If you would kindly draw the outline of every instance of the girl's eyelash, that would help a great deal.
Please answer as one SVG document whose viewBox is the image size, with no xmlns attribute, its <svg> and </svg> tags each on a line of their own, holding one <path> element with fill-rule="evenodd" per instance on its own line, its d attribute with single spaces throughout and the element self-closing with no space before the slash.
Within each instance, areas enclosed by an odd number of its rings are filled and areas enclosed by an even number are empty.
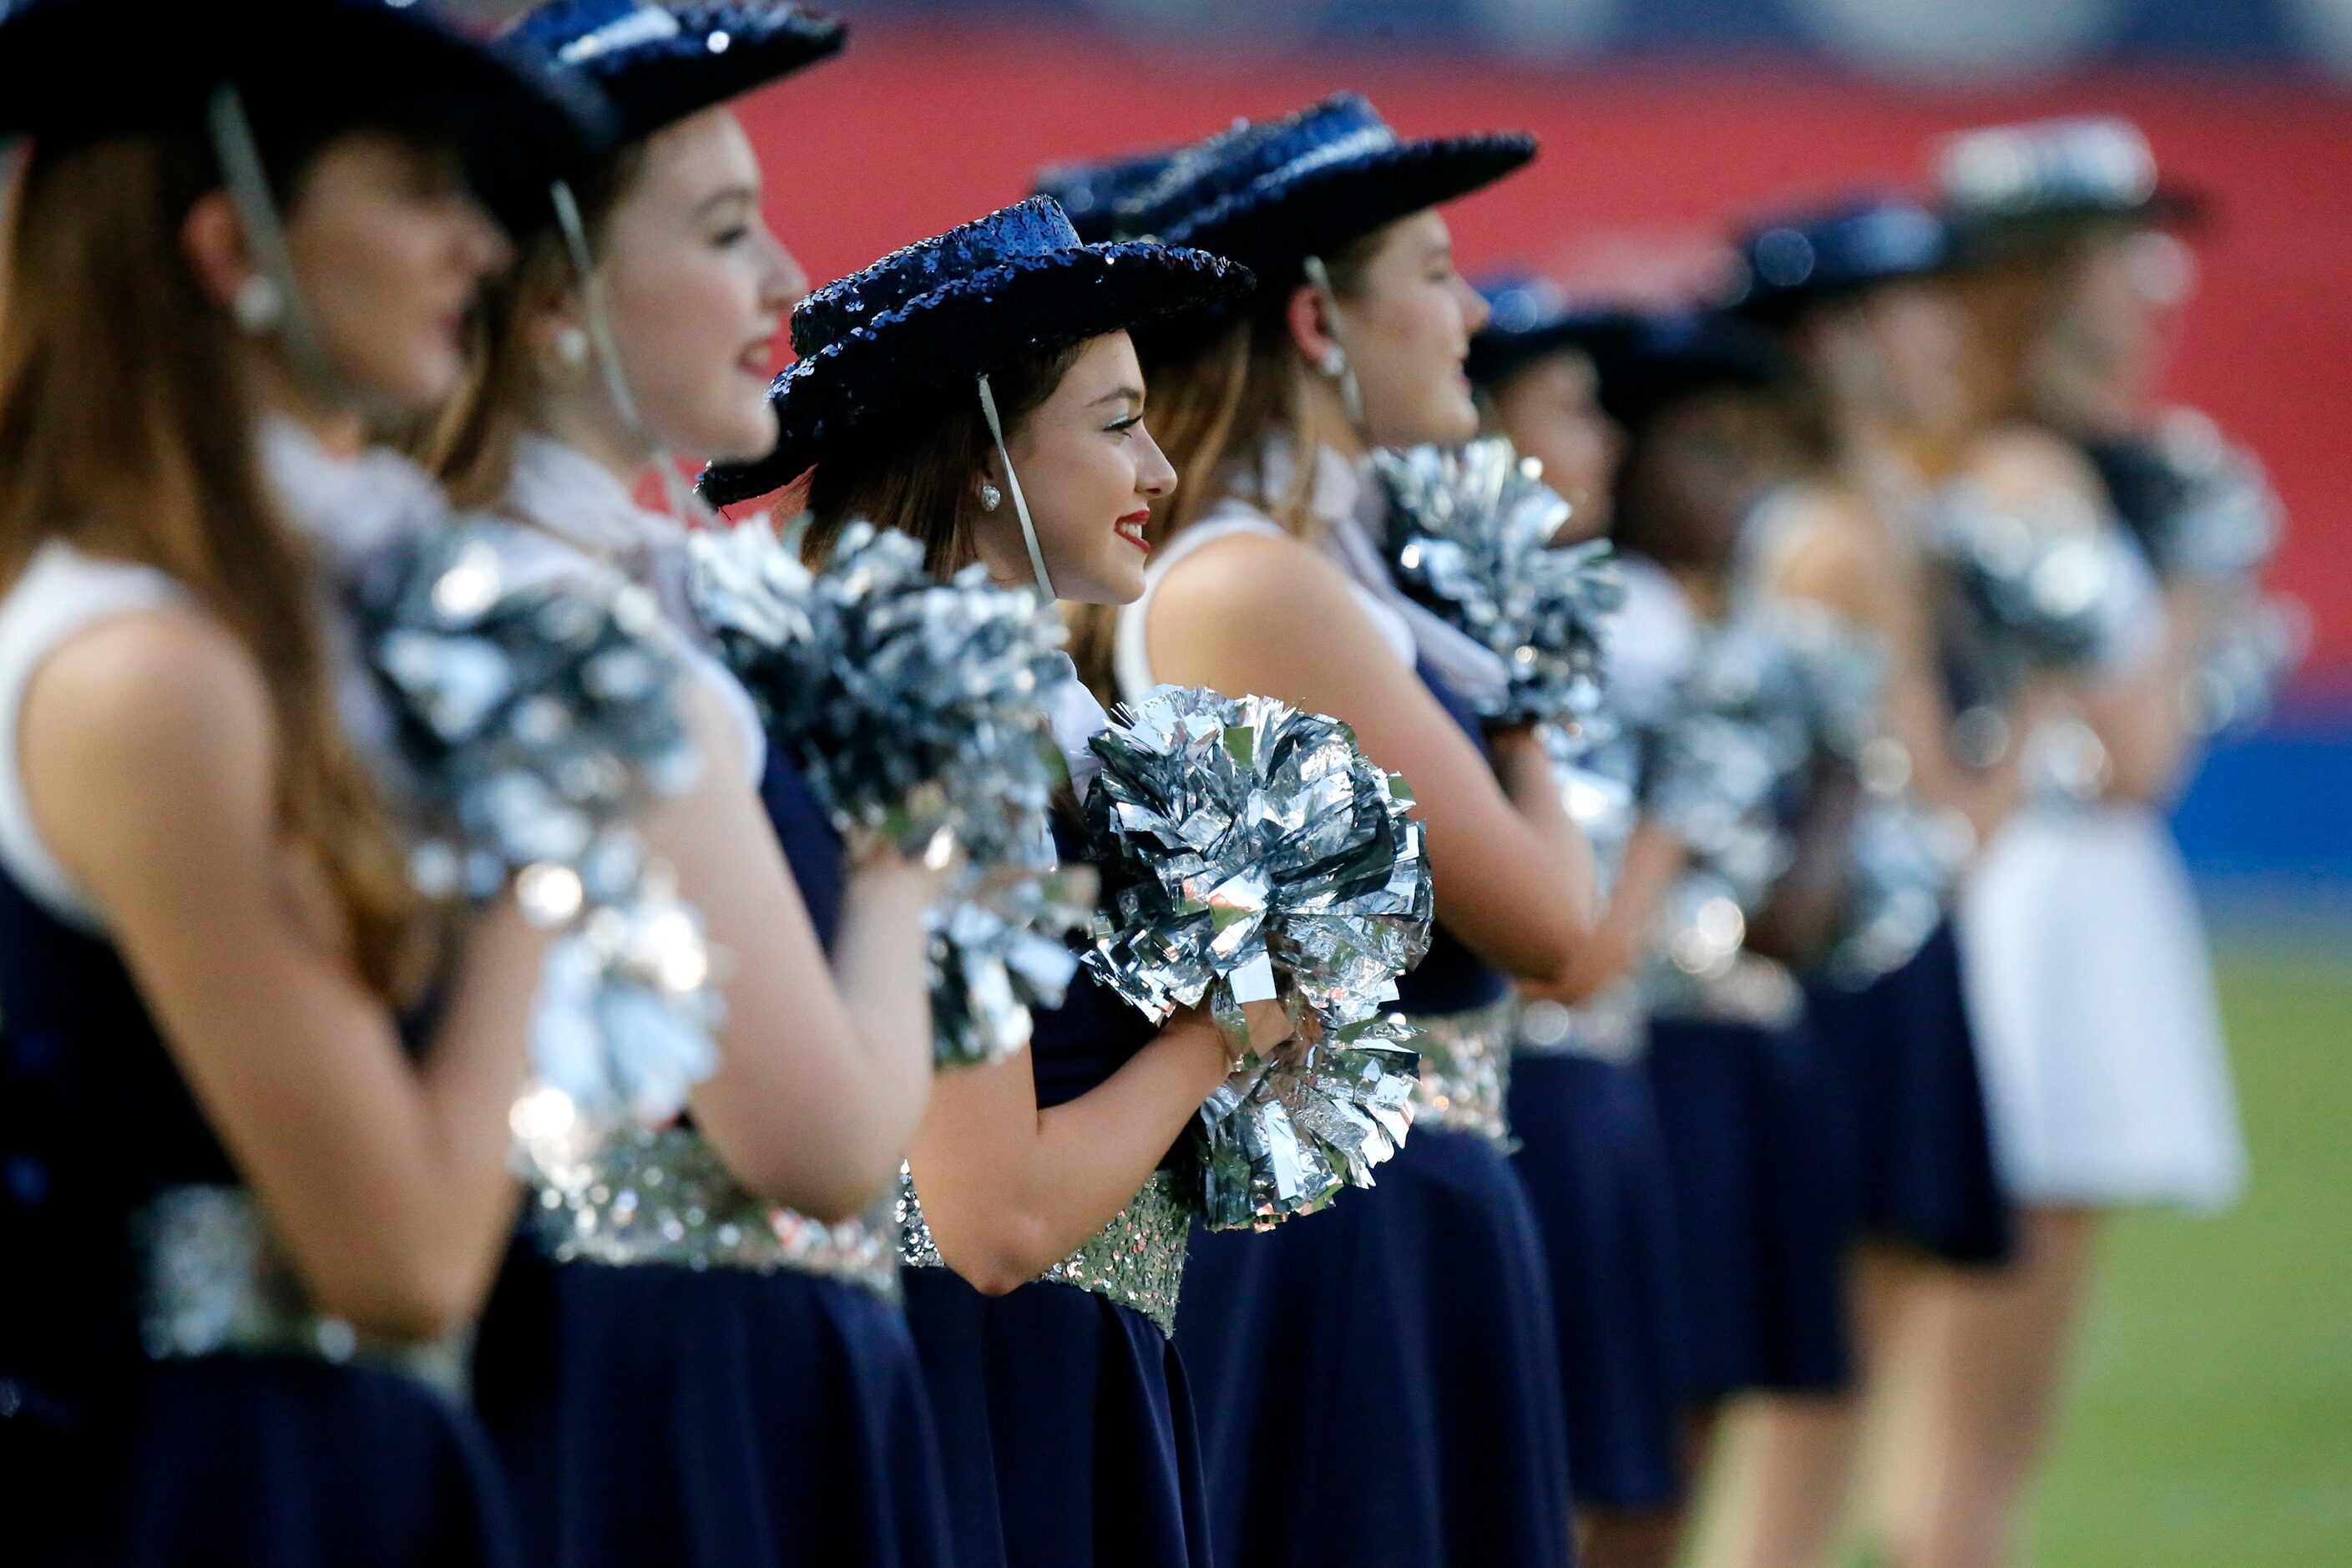
<svg viewBox="0 0 2352 1568">
<path fill-rule="evenodd" d="M 1107 428 L 1122 434 L 1140 424 L 1142 416 L 1139 414 L 1123 417 L 1111 423 Z"/>
<path fill-rule="evenodd" d="M 715 242 L 722 246 L 730 246 L 739 243 L 750 234 L 748 227 L 738 226 L 727 229 L 717 236 Z"/>
</svg>

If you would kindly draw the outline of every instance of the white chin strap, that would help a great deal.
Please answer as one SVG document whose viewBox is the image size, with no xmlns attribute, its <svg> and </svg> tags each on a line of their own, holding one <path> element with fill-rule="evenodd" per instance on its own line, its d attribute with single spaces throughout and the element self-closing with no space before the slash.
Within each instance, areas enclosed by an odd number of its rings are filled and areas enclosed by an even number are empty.
<svg viewBox="0 0 2352 1568">
<path fill-rule="evenodd" d="M 569 183 L 559 178 L 550 185 L 550 199 L 579 285 L 582 308 L 592 349 L 607 395 L 623 425 L 651 449 L 665 497 L 674 517 L 683 524 L 691 517 L 691 498 L 672 455 L 653 437 L 630 388 L 621 361 L 601 274 L 597 272 L 583 214 Z"/>
<path fill-rule="evenodd" d="M 356 395 L 319 338 L 293 268 L 286 236 L 248 116 L 236 87 L 225 84 L 215 91 L 207 104 L 207 127 L 225 185 L 256 267 L 278 291 L 278 310 L 274 333 L 295 373 L 313 395 L 334 406 L 353 404 Z"/>
<path fill-rule="evenodd" d="M 1327 319 L 1328 334 L 1339 349 L 1342 362 L 1337 377 L 1346 416 L 1358 435 L 1368 439 L 1360 388 L 1346 343 L 1339 306 L 1325 264 L 1319 257 L 1309 255 L 1303 259 L 1303 269 L 1306 279 L 1322 303 Z"/>
<path fill-rule="evenodd" d="M 1031 513 L 1007 447 L 1003 431 L 988 375 L 982 373 L 976 383 L 982 413 L 1004 468 L 1007 489 L 1019 522 L 1038 590 L 1048 605 L 1056 599 Z"/>
</svg>

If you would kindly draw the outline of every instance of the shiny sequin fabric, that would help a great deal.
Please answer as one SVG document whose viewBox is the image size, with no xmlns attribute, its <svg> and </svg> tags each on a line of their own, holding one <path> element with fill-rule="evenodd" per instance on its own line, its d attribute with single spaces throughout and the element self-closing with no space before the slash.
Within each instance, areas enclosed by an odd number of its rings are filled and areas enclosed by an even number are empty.
<svg viewBox="0 0 2352 1568">
<path fill-rule="evenodd" d="M 542 1247 L 559 1262 L 583 1261 L 620 1267 L 663 1263 L 695 1269 L 790 1270 L 851 1283 L 894 1305 L 901 1298 L 885 1198 L 873 1215 L 829 1225 L 741 1191 L 705 1138 L 689 1128 L 627 1131 L 604 1140 L 591 1154 L 552 1169 L 558 1183 L 540 1187 L 532 1230 Z"/>
<path fill-rule="evenodd" d="M 1407 1019 L 1421 1054 L 1421 1070 L 1414 1095 L 1415 1125 L 1477 1134 L 1508 1154 L 1516 1146 L 1509 1133 L 1506 1110 L 1510 1058 L 1520 1007 L 1515 995 L 1467 1012 Z"/>
<path fill-rule="evenodd" d="M 1601 703 L 1602 638 L 1622 599 L 1622 585 L 1605 539 L 1556 547 L 1554 538 L 1570 519 L 1570 504 L 1542 481 L 1540 463 L 1520 458 L 1508 440 L 1491 437 L 1455 449 L 1428 446 L 1375 452 L 1372 460 L 1391 496 L 1387 548 L 1396 583 L 1412 597 L 1496 657 L 1507 673 L 1507 686 L 1481 707 L 1482 716 L 1496 723 L 1542 722 L 1580 731 L 1596 724 Z"/>
<path fill-rule="evenodd" d="M 1399 137 L 1367 100 L 1342 92 L 1277 121 L 1244 121 L 1174 154 L 1157 176 L 1121 199 L 1115 229 L 1234 257 L 1275 284 L 1295 277 L 1305 257 L 1329 253 L 1398 219 L 1463 195 L 1522 166 L 1535 156 L 1536 142 L 1530 134 L 1506 132 L 1408 141 Z"/>
<path fill-rule="evenodd" d="M 249 1192 L 233 1186 L 185 1185 L 163 1189 L 131 1224 L 143 1284 L 140 1320 L 142 1347 L 158 1360 L 233 1353 L 297 1355 L 338 1363 L 360 1363 L 404 1373 L 456 1397 L 467 1384 L 464 1337 L 411 1344 L 362 1335 L 350 1322 L 310 1308 L 289 1263 L 274 1241 Z"/>
<path fill-rule="evenodd" d="M 1579 1057 L 1622 1064 L 1639 1061 L 1645 1045 L 1644 1019 L 1636 985 L 1621 981 L 1572 1007 L 1548 1000 L 1528 1001 L 1520 1011 L 1517 1046 L 1518 1054 L 1533 1057 Z"/>
<path fill-rule="evenodd" d="M 779 443 L 764 459 L 708 469 L 698 483 L 704 497 L 719 506 L 746 500 L 781 487 L 814 465 L 825 447 L 879 416 L 899 412 L 949 392 L 975 393 L 977 379 L 1022 356 L 1074 344 L 1122 329 L 1187 316 L 1246 295 L 1253 280 L 1245 269 L 1216 255 L 1139 242 L 1086 245 L 1053 199 L 1039 195 L 911 245 L 810 294 L 794 309 L 790 335 L 798 359 L 776 379 L 769 396 L 779 416 Z"/>
<path fill-rule="evenodd" d="M 1139 1312 L 1167 1335 L 1173 1335 L 1191 1218 L 1171 1174 L 1156 1172 L 1138 1195 L 1093 1238 L 1039 1276 L 1039 1281 L 1071 1285 Z M 945 1268 L 931 1235 L 909 1172 L 902 1167 L 898 1210 L 900 1258 L 910 1268 Z"/>
<path fill-rule="evenodd" d="M 0 137 L 27 135 L 59 141 L 117 134 L 139 126 L 183 127 L 220 83 L 237 80 L 254 108 L 283 89 L 257 62 L 299 61 L 301 91 L 319 105 L 335 104 L 356 125 L 378 110 L 400 114 L 399 123 L 420 123 L 443 113 L 469 153 L 496 149 L 496 156 L 473 169 L 478 189 L 497 208 L 502 196 L 527 190 L 543 201 L 548 180 L 593 156 L 611 135 L 611 111 L 598 95 L 532 50 L 467 36 L 446 19 L 446 7 L 404 0 L 330 0 L 310 4 L 186 4 L 184 0 L 20 0 L 0 7 Z"/>
<path fill-rule="evenodd" d="M 841 51 L 847 35 L 841 22 L 776 0 L 729 0 L 716 4 L 654 4 L 647 0 L 556 0 L 530 13 L 510 36 L 589 79 L 613 105 L 624 140 L 638 141 L 667 125 L 793 74 Z"/>
</svg>

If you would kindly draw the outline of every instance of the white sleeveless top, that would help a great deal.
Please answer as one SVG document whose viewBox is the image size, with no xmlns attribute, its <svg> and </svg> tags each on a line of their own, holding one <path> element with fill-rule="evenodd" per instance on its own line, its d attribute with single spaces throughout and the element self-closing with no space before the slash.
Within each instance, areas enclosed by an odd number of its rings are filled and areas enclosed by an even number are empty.
<svg viewBox="0 0 2352 1568">
<path fill-rule="evenodd" d="M 1620 611 L 1605 624 L 1602 644 L 1606 689 L 1611 710 L 1633 722 L 1646 724 L 1662 719 L 1696 650 L 1701 628 L 1687 597 L 1667 572 L 1643 555 L 1620 554 L 1615 557 L 1625 594 Z"/>
<path fill-rule="evenodd" d="M 0 866 L 48 912 L 79 930 L 101 934 L 104 916 L 39 839 L 25 792 L 17 748 L 24 692 L 50 656 L 85 631 L 119 616 L 195 603 L 185 588 L 157 568 L 89 555 L 59 539 L 42 544 L 0 605 Z M 264 421 L 256 437 L 260 467 L 291 524 L 309 540 L 331 578 L 341 576 L 404 533 L 437 525 L 448 513 L 439 488 L 414 464 L 380 447 L 346 458 L 329 452 L 290 419 Z M 334 680 L 338 716 L 360 750 L 397 781 L 391 715 L 352 647 L 348 627 L 330 613 L 322 628 Z"/>
<path fill-rule="evenodd" d="M 1148 649 L 1148 608 L 1159 584 L 1179 562 L 1216 540 L 1242 532 L 1295 539 L 1252 499 L 1231 492 L 1207 514 L 1168 542 L 1155 555 L 1147 569 L 1143 594 L 1118 612 L 1113 648 L 1113 669 L 1120 698 L 1132 702 L 1159 684 L 1151 669 Z M 1412 628 L 1398 606 L 1350 574 L 1350 593 L 1402 664 L 1411 668 L 1415 665 L 1416 643 Z M 1335 483 L 1329 462 L 1320 464 L 1308 509 L 1328 527 L 1345 514 L 1354 502 L 1354 488 Z"/>
<path fill-rule="evenodd" d="M 59 921 L 94 935 L 106 930 L 104 916 L 42 843 L 31 813 L 19 765 L 18 731 L 25 692 L 49 657 L 83 632 L 118 617 L 190 602 L 181 586 L 156 568 L 88 556 L 62 541 L 51 540 L 37 550 L 25 573 L 0 603 L 0 864 L 27 894 Z"/>
</svg>

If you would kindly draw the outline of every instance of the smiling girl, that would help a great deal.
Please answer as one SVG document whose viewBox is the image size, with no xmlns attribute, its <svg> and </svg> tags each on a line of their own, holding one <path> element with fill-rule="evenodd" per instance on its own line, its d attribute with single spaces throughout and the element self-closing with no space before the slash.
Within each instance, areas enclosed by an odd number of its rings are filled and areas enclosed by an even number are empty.
<svg viewBox="0 0 2352 1568">
<path fill-rule="evenodd" d="M 1179 153 L 1122 207 L 1124 228 L 1232 254 L 1258 275 L 1254 297 L 1215 333 L 1148 343 L 1147 363 L 1183 489 L 1154 506 L 1155 554 L 1144 595 L 1118 614 L 1103 670 L 1129 698 L 1162 680 L 1265 694 L 1347 721 L 1374 762 L 1410 779 L 1426 830 L 1439 928 L 1426 959 L 1400 986 L 1423 1054 L 1416 1126 L 1373 1190 L 1271 1234 L 1202 1237 L 1179 1339 L 1201 1372 L 1213 1511 L 1222 1563 L 1547 1563 L 1567 1561 L 1570 1500 L 1545 1266 L 1528 1200 L 1509 1165 L 1502 1102 L 1514 1009 L 1512 978 L 1549 985 L 1565 978 L 1591 928 L 1591 852 L 1561 810 L 1545 754 L 1528 730 L 1487 731 L 1467 693 L 1501 683 L 1500 661 L 1401 597 L 1379 552 L 1382 500 L 1361 469 L 1371 447 L 1468 440 L 1478 422 L 1463 362 L 1486 307 L 1457 273 L 1440 204 L 1497 179 L 1533 157 L 1532 139 L 1512 134 L 1404 142 L 1360 99 L 1342 95 L 1282 121 L 1244 125 Z"/>
<path fill-rule="evenodd" d="M 936 1446 L 899 1297 L 891 1231 L 880 1214 L 929 1093 L 930 1041 L 923 972 L 923 917 L 938 875 L 887 851 L 851 856 L 788 761 L 768 751 L 749 694 L 709 656 L 685 593 L 685 518 L 639 507 L 632 492 L 681 456 L 702 461 L 756 458 L 777 437 L 765 392 L 776 333 L 806 279 L 761 217 L 761 171 L 729 101 L 838 50 L 840 26 L 765 0 L 678 9 L 625 0 L 560 0 L 526 17 L 518 34 L 593 83 L 614 107 L 625 140 L 609 160 L 560 191 L 541 191 L 517 277 L 495 296 L 478 385 L 437 433 L 438 464 L 459 497 L 520 520 L 551 551 L 600 563 L 651 586 L 732 720 L 730 774 L 670 859 L 732 962 L 724 1068 L 695 1094 L 690 1122 L 594 1150 L 583 1184 L 541 1192 L 487 1312 L 477 1363 L 477 1399 L 511 1468 L 531 1551 L 550 1564 L 936 1564 L 947 1560 Z"/>
<path fill-rule="evenodd" d="M 487 1290 L 513 1207 L 506 1132 L 544 947 L 503 892 L 472 921 L 428 911 L 404 876 L 415 834 L 361 674 L 331 575 L 388 500 L 441 514 L 434 487 L 386 453 L 361 461 L 367 419 L 421 416 L 464 374 L 461 324 L 483 280 L 512 254 L 461 172 L 460 145 L 497 144 L 537 179 L 587 151 L 588 127 L 539 74 L 380 0 L 305 0 L 202 9 L 139 0 L 40 0 L 0 17 L 0 132 L 32 138 L 11 216 L 0 341 L 0 981 L 13 1047 L 0 1074 L 0 1247 L 39 1268 L 0 1296 L 0 1466 L 11 1495 L 10 1561 L 35 1563 L 475 1564 L 512 1562 L 503 1497 L 478 1429 L 452 1396 L 454 1346 Z M 388 482 L 324 506 L 290 479 L 363 470 Z"/>
<path fill-rule="evenodd" d="M 1160 1027 L 1082 973 L 1061 1007 L 1037 1013 L 1028 1052 L 941 1078 L 911 1153 L 906 1221 L 908 1309 L 940 1426 L 959 1562 L 970 1568 L 1206 1568 L 1209 1561 L 1190 1394 L 1170 1336 L 1183 1263 L 1186 1218 L 1161 1168 L 1193 1115 L 1230 1070 L 1231 1048 L 1205 1013 L 1186 1013 Z M 774 393 L 783 437 L 761 464 L 707 478 L 705 492 L 725 501 L 762 493 L 810 468 L 811 549 L 819 552 L 854 518 L 912 533 L 940 574 L 980 561 L 1001 584 L 1034 585 L 1042 597 L 1118 605 L 1144 585 L 1142 521 L 1176 477 L 1144 423 L 1146 391 L 1128 328 L 1196 313 L 1239 293 L 1246 275 L 1213 257 L 1144 244 L 1082 246 L 1058 205 L 1035 197 L 900 251 L 810 296 L 793 318 L 797 361 Z M 1073 678 L 1051 705 L 1075 794 L 1094 772 L 1085 744 L 1105 720 Z M 1252 1009 L 1256 1045 L 1270 1049 L 1288 1026 L 1271 1004 Z M 1077 848 L 1068 800 L 1055 829 L 1066 856 Z"/>
</svg>

